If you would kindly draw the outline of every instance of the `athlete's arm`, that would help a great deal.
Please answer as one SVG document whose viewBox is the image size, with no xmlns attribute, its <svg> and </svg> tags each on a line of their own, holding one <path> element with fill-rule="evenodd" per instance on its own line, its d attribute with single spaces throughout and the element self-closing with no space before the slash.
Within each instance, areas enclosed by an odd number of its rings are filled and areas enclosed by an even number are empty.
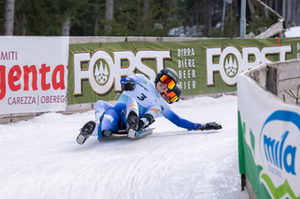
<svg viewBox="0 0 300 199">
<path fill-rule="evenodd" d="M 140 75 L 139 74 L 135 74 L 135 75 L 127 77 L 123 77 L 120 81 L 121 85 L 124 86 L 126 82 L 130 81 L 130 80 L 134 82 L 135 83 L 137 83 L 140 77 Z"/>
<path fill-rule="evenodd" d="M 166 108 L 162 113 L 167 119 L 179 127 L 185 128 L 189 130 L 213 130 L 211 129 L 217 130 L 222 129 L 222 125 L 219 124 L 215 122 L 204 123 L 202 124 L 198 123 L 194 123 L 180 117 L 174 112 L 169 108 Z"/>
<path fill-rule="evenodd" d="M 161 112 L 166 119 L 167 119 L 179 127 L 187 129 L 199 129 L 201 125 L 200 123 L 195 123 L 188 120 L 184 119 L 180 117 L 173 111 L 172 111 L 170 107 L 167 107 Z"/>
</svg>

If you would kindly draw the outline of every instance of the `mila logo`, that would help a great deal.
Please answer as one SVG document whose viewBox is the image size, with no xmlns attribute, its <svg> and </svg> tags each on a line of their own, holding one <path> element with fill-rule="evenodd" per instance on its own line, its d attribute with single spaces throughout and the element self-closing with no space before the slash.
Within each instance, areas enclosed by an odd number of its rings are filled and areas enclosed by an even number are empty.
<svg viewBox="0 0 300 199">
<path fill-rule="evenodd" d="M 272 168 L 269 166 L 273 165 L 277 169 L 295 176 L 299 173 L 299 165 L 296 165 L 300 162 L 298 161 L 299 155 L 297 152 L 297 147 L 299 146 L 296 141 L 300 136 L 300 115 L 295 112 L 283 110 L 277 110 L 270 115 L 266 120 L 262 127 L 260 135 L 260 152 L 262 159 L 266 161 L 269 165 L 268 169 Z"/>
<path fill-rule="evenodd" d="M 292 173 L 290 174 L 296 175 L 295 168 L 295 164 L 296 152 L 297 148 L 294 146 L 289 145 L 284 148 L 283 147 L 285 143 L 287 137 L 289 133 L 289 131 L 287 131 L 282 135 L 281 140 L 276 140 L 271 138 L 264 135 L 264 149 L 266 160 L 270 162 L 280 169 L 283 169 L 283 165 L 287 173 Z M 288 158 L 289 154 L 290 156 L 288 161 Z"/>
</svg>

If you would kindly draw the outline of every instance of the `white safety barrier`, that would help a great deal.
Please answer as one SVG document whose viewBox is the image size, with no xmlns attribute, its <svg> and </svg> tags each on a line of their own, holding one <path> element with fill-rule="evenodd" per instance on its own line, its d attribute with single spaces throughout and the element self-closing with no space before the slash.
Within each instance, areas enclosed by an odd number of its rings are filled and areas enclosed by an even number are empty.
<svg viewBox="0 0 300 199">
<path fill-rule="evenodd" d="M 247 176 L 247 186 L 248 192 L 254 194 L 259 198 L 299 198 L 300 194 L 300 117 L 300 106 L 293 103 L 286 103 L 280 98 L 268 91 L 269 90 L 280 95 L 282 87 L 295 92 L 300 82 L 300 73 L 296 74 L 297 70 L 288 70 L 289 64 L 292 68 L 295 66 L 300 68 L 300 60 L 293 60 L 288 63 L 282 63 L 266 64 L 244 73 L 239 76 L 237 88 L 238 94 L 238 116 L 239 166 L 242 177 L 242 186 L 244 186 L 244 181 L 243 177 Z M 290 76 L 286 80 L 290 82 L 289 87 L 284 82 L 282 78 L 283 75 Z M 256 197 L 254 196 L 250 194 L 251 199 Z M 276 72 L 268 69 L 273 68 Z M 284 75 L 282 71 L 286 71 Z"/>
</svg>

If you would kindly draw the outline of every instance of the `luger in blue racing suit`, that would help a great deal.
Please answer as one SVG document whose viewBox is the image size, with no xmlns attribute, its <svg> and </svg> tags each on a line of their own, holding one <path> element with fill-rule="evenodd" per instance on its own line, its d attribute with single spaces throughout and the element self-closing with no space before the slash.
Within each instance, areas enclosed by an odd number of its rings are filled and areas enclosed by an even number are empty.
<svg viewBox="0 0 300 199">
<path fill-rule="evenodd" d="M 101 132 L 107 130 L 113 132 L 117 132 L 122 128 L 126 128 L 126 119 L 129 112 L 133 109 L 137 109 L 139 118 L 146 114 L 151 114 L 155 118 L 160 114 L 179 127 L 187 129 L 192 129 L 196 130 L 200 129 L 201 125 L 200 123 L 195 123 L 187 120 L 180 117 L 173 111 L 171 109 L 168 103 L 162 98 L 160 94 L 156 89 L 154 83 L 142 74 L 136 74 L 130 77 L 126 77 L 121 80 L 121 84 L 124 85 L 127 81 L 132 80 L 135 84 L 135 89 L 132 91 L 123 91 L 117 102 L 115 106 L 113 106 L 104 101 L 100 100 L 96 102 L 95 107 L 96 127 L 92 135 L 93 136 L 98 136 L 98 140 L 101 140 L 103 136 Z"/>
</svg>

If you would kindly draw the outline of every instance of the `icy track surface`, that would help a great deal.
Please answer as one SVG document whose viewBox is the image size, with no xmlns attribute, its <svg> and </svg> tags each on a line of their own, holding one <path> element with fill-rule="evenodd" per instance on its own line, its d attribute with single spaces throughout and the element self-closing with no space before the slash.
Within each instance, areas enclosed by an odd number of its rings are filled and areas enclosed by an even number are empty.
<svg viewBox="0 0 300 199">
<path fill-rule="evenodd" d="M 0 199 L 91 199 L 95 198 L 112 199 L 194 199 L 224 199 L 249 198 L 246 190 L 242 192 L 238 164 L 237 113 L 237 96 L 224 96 L 216 99 L 208 97 L 200 97 L 176 103 L 171 106 L 176 113 L 182 117 L 200 123 L 215 121 L 223 125 L 223 129 L 218 131 L 187 131 L 176 126 L 164 118 L 157 118 L 153 125 L 155 129 L 153 134 L 141 139 L 130 139 L 124 136 L 115 138 L 99 143 L 95 137 L 90 137 L 84 145 L 78 145 L 75 140 L 81 127 L 89 120 L 94 120 L 94 111 L 89 111 L 81 114 L 65 115 L 54 113 L 47 113 L 30 120 L 9 124 L 0 124 Z"/>
</svg>

